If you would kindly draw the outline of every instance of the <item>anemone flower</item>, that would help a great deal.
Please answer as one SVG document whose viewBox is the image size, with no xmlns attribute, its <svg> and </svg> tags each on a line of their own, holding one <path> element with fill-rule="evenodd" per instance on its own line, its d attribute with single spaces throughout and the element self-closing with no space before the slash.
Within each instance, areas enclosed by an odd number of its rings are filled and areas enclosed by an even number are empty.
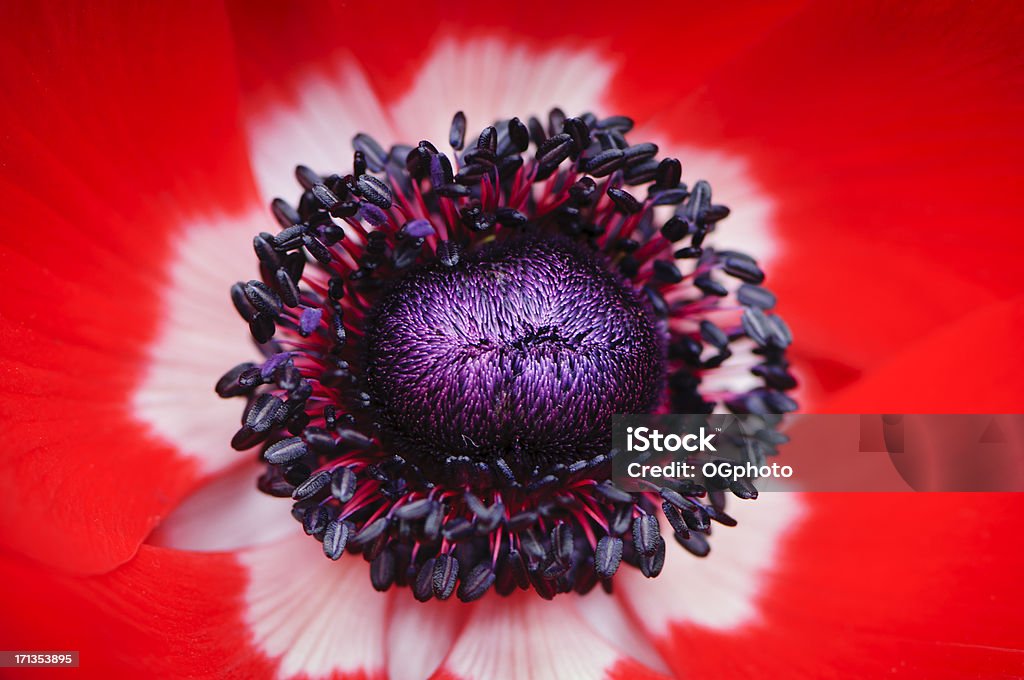
<svg viewBox="0 0 1024 680">
<path fill-rule="evenodd" d="M 278 6 L 3 6 L 2 239 L 2 531 L 0 647 L 25 650 L 80 650 L 81 672 L 94 677 L 487 678 L 1016 675 L 1024 671 L 1021 495 L 748 493 L 626 493 L 606 481 L 607 415 L 624 411 L 985 412 L 1020 412 L 1024 316 L 1019 279 L 1023 94 L 1020 10 L 992 3 L 839 6 L 805 2 L 725 7 L 548 5 L 518 2 L 491 16 L 467 3 Z"/>
</svg>

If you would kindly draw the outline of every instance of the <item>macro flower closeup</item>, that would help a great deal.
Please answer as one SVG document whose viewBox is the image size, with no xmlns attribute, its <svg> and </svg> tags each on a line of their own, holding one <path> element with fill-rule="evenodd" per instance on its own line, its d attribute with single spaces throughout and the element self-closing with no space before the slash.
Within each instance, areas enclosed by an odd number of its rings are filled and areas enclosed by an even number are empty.
<svg viewBox="0 0 1024 680">
<path fill-rule="evenodd" d="M 999 3 L 891 4 L 794 2 L 620 7 L 522 2 L 486 8 L 455 4 L 7 4 L 1 9 L 0 80 L 5 96 L 0 133 L 0 418 L 5 438 L 0 469 L 0 650 L 79 651 L 79 672 L 89 677 L 389 678 L 906 677 L 1024 676 L 1023 496 L 1019 493 L 824 493 L 793 488 L 761 494 L 742 481 L 709 488 L 667 482 L 630 492 L 611 483 L 611 416 L 622 413 L 1020 413 L 1024 407 L 1021 162 L 1024 158 L 1024 12 Z"/>
</svg>

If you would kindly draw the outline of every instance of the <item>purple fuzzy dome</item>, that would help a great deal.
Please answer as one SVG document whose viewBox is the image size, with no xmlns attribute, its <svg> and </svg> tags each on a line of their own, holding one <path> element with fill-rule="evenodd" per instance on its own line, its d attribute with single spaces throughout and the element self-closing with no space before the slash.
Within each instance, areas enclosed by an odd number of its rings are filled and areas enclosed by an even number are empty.
<svg viewBox="0 0 1024 680">
<path fill-rule="evenodd" d="M 491 463 L 503 458 L 517 476 L 558 463 L 569 463 L 608 451 L 612 413 L 647 412 L 657 404 L 664 384 L 664 332 L 652 313 L 648 301 L 616 275 L 588 249 L 561 239 L 520 237 L 484 247 L 449 264 L 435 262 L 402 278 L 379 302 L 367 337 L 367 386 L 385 431 L 404 455 L 432 467 L 455 455 Z"/>
</svg>

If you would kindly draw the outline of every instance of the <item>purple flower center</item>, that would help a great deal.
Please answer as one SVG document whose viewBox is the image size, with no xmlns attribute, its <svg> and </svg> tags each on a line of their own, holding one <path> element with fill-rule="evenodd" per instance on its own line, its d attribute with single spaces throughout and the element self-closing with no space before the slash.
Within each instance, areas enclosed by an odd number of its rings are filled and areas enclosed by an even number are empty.
<svg viewBox="0 0 1024 680">
<path fill-rule="evenodd" d="M 560 463 L 567 464 L 608 451 L 612 413 L 648 412 L 659 400 L 664 380 L 664 334 L 645 299 L 607 268 L 594 254 L 566 240 L 524 237 L 480 248 L 449 267 L 437 261 L 402 278 L 379 303 L 367 337 L 367 384 L 375 407 L 396 448 L 422 465 L 441 463 L 455 454 L 490 464 L 502 458 L 521 478 Z"/>
</svg>

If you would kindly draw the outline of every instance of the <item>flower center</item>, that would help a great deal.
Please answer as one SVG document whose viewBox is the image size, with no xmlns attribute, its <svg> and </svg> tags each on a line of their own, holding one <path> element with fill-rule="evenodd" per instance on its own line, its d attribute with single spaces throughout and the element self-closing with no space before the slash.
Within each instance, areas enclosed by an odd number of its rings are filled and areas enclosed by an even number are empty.
<svg viewBox="0 0 1024 680">
<path fill-rule="evenodd" d="M 545 127 L 537 118 L 499 120 L 468 141 L 465 115 L 454 115 L 446 153 L 428 141 L 386 150 L 366 134 L 355 135 L 351 174 L 322 175 L 302 165 L 295 172 L 302 191 L 295 206 L 279 198 L 271 206 L 281 231 L 254 237 L 260 279 L 234 284 L 230 296 L 265 358 L 233 367 L 216 384 L 218 395 L 247 399 L 241 426 L 230 443 L 240 451 L 259 446 L 267 467 L 257 486 L 267 494 L 291 498 L 293 515 L 333 561 L 354 552 L 371 563 L 370 580 L 378 590 L 405 585 L 418 600 L 458 598 L 467 601 L 526 588 L 545 598 L 572 591 L 609 590 L 622 563 L 655 578 L 667 557 L 662 527 L 689 553 L 707 556 L 712 522 L 735 524 L 725 511 L 726 491 L 748 499 L 758 492 L 746 479 L 698 484 L 671 479 L 631 493 L 612 483 L 611 415 L 665 410 L 706 414 L 716 407 L 760 416 L 794 410 L 786 350 L 792 339 L 754 259 L 735 251 L 717 251 L 704 241 L 730 211 L 713 202 L 709 183 L 683 184 L 679 159 L 657 159 L 657 145 L 626 141 L 633 124 L 627 117 L 568 116 L 554 108 Z M 714 386 L 704 380 L 716 373 L 741 377 L 744 369 L 760 380 Z M 758 454 L 772 455 L 772 444 L 763 442 Z"/>
<path fill-rule="evenodd" d="M 367 337 L 367 384 L 393 448 L 432 470 L 456 455 L 489 465 L 502 460 L 523 480 L 556 464 L 565 465 L 609 451 L 611 415 L 649 411 L 657 402 L 663 380 L 662 335 L 648 303 L 589 252 L 564 240 L 523 237 L 500 243 L 492 243 L 450 265 L 438 262 L 403 277 L 379 303 Z"/>
</svg>

